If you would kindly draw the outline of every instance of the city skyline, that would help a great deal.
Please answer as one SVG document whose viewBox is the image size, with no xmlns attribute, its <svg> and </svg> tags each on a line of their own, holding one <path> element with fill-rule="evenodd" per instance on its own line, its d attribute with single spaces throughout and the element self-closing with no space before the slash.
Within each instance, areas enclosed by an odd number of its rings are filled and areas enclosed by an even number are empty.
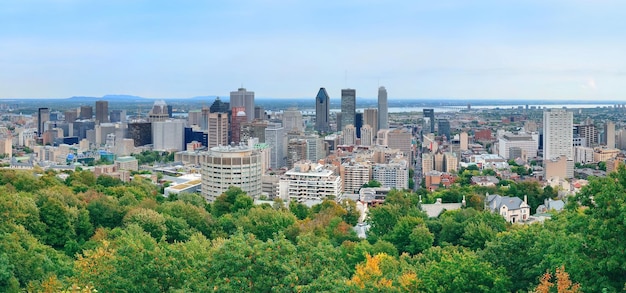
<svg viewBox="0 0 626 293">
<path fill-rule="evenodd" d="M 626 26 L 623 20 L 626 3 L 618 1 L 526 1 L 518 3 L 487 1 L 446 1 L 442 2 L 404 1 L 344 1 L 337 3 L 242 1 L 219 3 L 196 3 L 107 1 L 100 4 L 69 0 L 59 1 L 24 1 L 8 0 L 0 13 L 0 45 L 4 54 L 0 59 L 0 98 L 58 98 L 74 96 L 100 96 L 117 93 L 156 98 L 171 98 L 213 95 L 223 96 L 239 86 L 254 89 L 260 97 L 289 98 L 310 96 L 312 89 L 324 86 L 331 96 L 337 96 L 342 88 L 354 88 L 365 96 L 375 97 L 378 86 L 384 85 L 392 92 L 391 99 L 440 99 L 617 100 L 626 98 L 625 72 L 626 62 L 621 56 L 626 47 L 623 36 Z"/>
</svg>

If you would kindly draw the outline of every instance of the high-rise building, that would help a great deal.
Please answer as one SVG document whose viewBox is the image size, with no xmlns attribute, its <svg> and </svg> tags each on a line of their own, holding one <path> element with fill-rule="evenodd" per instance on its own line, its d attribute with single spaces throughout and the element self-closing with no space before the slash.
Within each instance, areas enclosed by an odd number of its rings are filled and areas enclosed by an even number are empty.
<svg viewBox="0 0 626 293">
<path fill-rule="evenodd" d="M 572 144 L 573 132 L 573 113 L 562 109 L 550 109 L 545 111 L 543 117 L 544 148 L 544 159 L 548 160 L 556 158 L 563 155 L 569 159 L 573 159 L 573 148 Z"/>
<path fill-rule="evenodd" d="M 341 112 L 337 112 L 336 115 L 336 131 L 341 131 L 343 129 L 342 120 L 342 114 Z"/>
<path fill-rule="evenodd" d="M 228 146 L 228 132 L 229 126 L 227 113 L 208 113 L 207 121 L 208 143 L 208 147 L 211 148 L 219 146 Z"/>
<path fill-rule="evenodd" d="M 81 106 L 80 109 L 80 113 L 79 118 L 83 120 L 86 119 L 92 119 L 93 117 L 93 108 L 90 106 Z"/>
<path fill-rule="evenodd" d="M 342 129 L 337 130 L 343 130 L 347 125 L 355 125 L 356 105 L 356 91 L 353 89 L 341 89 L 341 119 L 342 119 L 341 123 Z"/>
<path fill-rule="evenodd" d="M 134 145 L 136 147 L 145 145 L 152 144 L 152 127 L 150 122 L 132 122 L 128 124 L 128 134 L 129 138 L 133 139 Z M 75 122 L 74 125 L 75 136 L 77 136 L 80 138 L 84 138 L 87 136 L 82 134 L 80 135 L 76 135 L 77 126 L 76 126 L 78 122 Z"/>
<path fill-rule="evenodd" d="M 373 141 L 373 132 L 372 127 L 368 124 L 366 124 L 361 127 L 361 142 L 360 144 L 364 146 L 368 146 L 372 145 Z"/>
<path fill-rule="evenodd" d="M 598 139 L 599 135 L 598 129 L 592 124 L 588 124 L 584 125 L 578 125 L 575 127 L 580 137 L 583 138 L 584 144 L 585 146 L 592 147 L 597 146 L 599 141 Z"/>
<path fill-rule="evenodd" d="M 356 136 L 357 138 L 361 138 L 361 128 L 363 125 L 363 113 L 356 113 L 355 116 L 355 122 Z"/>
<path fill-rule="evenodd" d="M 298 139 L 294 138 L 294 139 L 289 140 L 287 150 L 288 148 L 287 155 L 287 168 L 290 169 L 294 167 L 294 164 L 302 160 L 306 160 L 307 156 L 308 148 L 306 139 Z"/>
<path fill-rule="evenodd" d="M 347 145 L 355 145 L 356 143 L 356 128 L 351 123 L 344 128 L 343 132 L 344 144 Z"/>
<path fill-rule="evenodd" d="M 230 103 L 226 103 L 222 101 L 221 101 L 219 97 L 216 97 L 216 98 L 212 105 L 210 106 L 209 111 L 209 112 L 214 113 L 225 113 L 229 111 L 230 109 Z"/>
<path fill-rule="evenodd" d="M 67 123 L 72 123 L 77 120 L 78 116 L 76 109 L 72 109 L 74 110 L 68 110 L 64 112 L 64 121 Z"/>
<path fill-rule="evenodd" d="M 252 91 L 248 91 L 244 88 L 240 88 L 236 91 L 230 92 L 230 110 L 234 107 L 245 107 L 245 111 L 247 116 L 247 121 L 250 122 L 254 120 L 255 101 L 254 98 L 255 93 Z"/>
<path fill-rule="evenodd" d="M 321 133 L 325 133 L 330 131 L 329 122 L 329 109 L 330 99 L 327 93 L 325 88 L 320 88 L 316 97 L 316 119 L 315 130 Z"/>
<path fill-rule="evenodd" d="M 46 122 L 50 121 L 50 109 L 48 108 L 39 108 L 38 111 L 38 133 L 39 137 L 42 137 L 45 130 L 46 130 L 44 126 Z"/>
<path fill-rule="evenodd" d="M 425 130 L 429 131 L 429 133 L 435 133 L 435 122 L 434 109 L 423 109 L 423 115 L 425 119 L 428 118 L 428 124 L 429 128 L 424 127 L 424 131 Z"/>
<path fill-rule="evenodd" d="M 379 113 L 377 109 L 369 108 L 364 110 L 363 117 L 363 124 L 366 125 L 370 125 L 372 129 L 373 133 L 377 133 L 379 129 L 379 125 L 378 118 Z"/>
<path fill-rule="evenodd" d="M 280 123 L 269 123 L 265 131 L 265 141 L 271 148 L 270 168 L 275 170 L 285 166 L 285 157 L 284 153 L 285 145 L 285 131 Z"/>
<path fill-rule="evenodd" d="M 202 196 L 211 203 L 231 186 L 239 187 L 249 196 L 255 198 L 261 195 L 262 160 L 259 152 L 246 146 L 237 146 L 235 147 L 225 146 L 211 148 L 206 154 L 205 158 L 201 163 L 202 182 L 201 187 Z"/>
<path fill-rule="evenodd" d="M 231 132 L 230 141 L 233 143 L 238 144 L 242 141 L 240 136 L 241 130 L 241 125 L 247 122 L 247 116 L 245 112 L 245 107 L 232 107 L 231 126 Z"/>
<path fill-rule="evenodd" d="M 438 122 L 438 133 L 440 136 L 444 136 L 449 140 L 451 139 L 450 134 L 451 136 L 450 128 L 450 124 L 449 120 L 445 119 L 439 119 Z"/>
<path fill-rule="evenodd" d="M 258 138 L 260 143 L 265 143 L 265 130 L 269 122 L 261 120 L 256 120 L 258 121 L 248 122 L 242 123 L 240 127 L 241 128 L 240 135 L 240 141 L 247 141 L 251 138 Z"/>
<path fill-rule="evenodd" d="M 117 122 L 126 122 L 126 110 L 111 110 L 109 116 L 110 114 L 110 119 L 109 117 L 110 122 L 114 123 Z"/>
<path fill-rule="evenodd" d="M 612 121 L 608 121 L 605 123 L 604 136 L 604 141 L 607 148 L 615 148 L 615 136 L 616 138 L 615 131 L 615 125 Z"/>
<path fill-rule="evenodd" d="M 285 110 L 283 114 L 283 127 L 284 127 L 286 131 L 294 131 L 300 132 L 304 131 L 304 126 L 302 117 L 302 113 L 296 108 L 290 108 L 286 110 Z"/>
<path fill-rule="evenodd" d="M 400 190 L 408 189 L 409 173 L 409 164 L 407 160 L 401 159 L 394 159 L 388 164 L 375 164 L 372 169 L 372 178 L 377 181 L 381 183 L 382 187 L 394 188 Z"/>
<path fill-rule="evenodd" d="M 459 170 L 458 169 L 458 158 L 456 153 L 452 152 L 447 152 L 444 154 L 445 160 L 445 172 L 451 173 L 451 172 Z"/>
<path fill-rule="evenodd" d="M 387 91 L 385 87 L 381 86 L 378 90 L 378 120 L 377 118 L 378 125 L 371 125 L 376 131 L 376 133 L 378 129 L 389 129 L 388 120 L 388 106 Z"/>
<path fill-rule="evenodd" d="M 397 128 L 387 133 L 387 145 L 392 149 L 398 149 L 403 152 L 404 157 L 410 160 L 412 152 L 412 134 L 408 129 L 404 128 Z"/>
<path fill-rule="evenodd" d="M 326 151 L 324 147 L 324 139 L 314 134 L 309 135 L 305 136 L 307 143 L 308 152 L 307 155 L 307 159 L 311 161 L 315 162 L 326 157 Z"/>
<path fill-rule="evenodd" d="M 468 150 L 469 140 L 468 133 L 466 132 L 461 132 L 459 136 L 460 142 L 460 150 L 462 151 L 466 151 Z"/>
<path fill-rule="evenodd" d="M 96 101 L 96 123 L 108 123 L 109 121 L 108 105 L 108 101 Z"/>
<path fill-rule="evenodd" d="M 168 120 L 164 121 L 153 122 L 152 124 L 153 150 L 180 151 L 184 149 L 184 120 Z"/>
<path fill-rule="evenodd" d="M 352 162 L 347 162 L 341 165 L 341 175 L 343 182 L 344 192 L 354 194 L 358 193 L 362 186 L 367 183 L 371 180 L 371 166 L 367 164 L 364 164 Z"/>
<path fill-rule="evenodd" d="M 254 119 L 262 120 L 266 120 L 264 108 L 261 106 L 255 106 L 254 111 Z"/>
<path fill-rule="evenodd" d="M 169 117 L 167 105 L 164 100 L 158 100 L 154 103 L 153 107 L 149 113 L 149 121 L 151 122 L 164 121 L 168 119 L 169 119 Z"/>
</svg>

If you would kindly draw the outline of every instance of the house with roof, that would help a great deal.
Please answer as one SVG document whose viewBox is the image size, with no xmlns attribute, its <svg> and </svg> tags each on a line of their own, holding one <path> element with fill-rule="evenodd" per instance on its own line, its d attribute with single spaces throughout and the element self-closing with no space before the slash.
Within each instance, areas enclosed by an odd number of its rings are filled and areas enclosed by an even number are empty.
<svg viewBox="0 0 626 293">
<path fill-rule="evenodd" d="M 457 210 L 461 208 L 466 206 L 465 195 L 461 203 L 443 203 L 441 198 L 437 198 L 435 204 L 421 204 L 421 195 L 420 197 L 420 209 L 426 213 L 430 218 L 434 218 L 438 217 L 445 211 Z"/>
<path fill-rule="evenodd" d="M 523 222 L 528 220 L 530 216 L 530 207 L 527 202 L 527 196 L 525 196 L 523 201 L 517 197 L 502 196 L 495 194 L 491 194 L 490 196 L 487 192 L 485 202 L 485 210 L 490 210 L 491 212 L 500 214 L 507 221 L 511 223 Z"/>
<path fill-rule="evenodd" d="M 560 200 L 545 199 L 543 204 L 538 206 L 536 212 L 539 213 L 547 213 L 550 211 L 560 211 L 564 209 L 565 203 L 564 201 L 559 199 Z"/>
</svg>

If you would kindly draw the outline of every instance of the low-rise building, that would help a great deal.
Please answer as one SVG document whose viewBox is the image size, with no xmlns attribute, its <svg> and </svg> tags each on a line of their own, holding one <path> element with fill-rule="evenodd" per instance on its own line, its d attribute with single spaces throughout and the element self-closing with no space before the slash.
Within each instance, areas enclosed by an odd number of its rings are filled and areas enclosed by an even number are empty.
<svg viewBox="0 0 626 293">
<path fill-rule="evenodd" d="M 486 194 L 485 203 L 485 210 L 490 210 L 491 212 L 496 213 L 504 217 L 506 221 L 512 223 L 523 222 L 528 220 L 530 216 L 530 207 L 527 202 L 527 197 L 525 196 L 524 200 L 517 197 L 502 196 L 495 194 Z"/>
<path fill-rule="evenodd" d="M 341 198 L 343 191 L 343 185 L 340 176 L 335 175 L 331 170 L 325 169 L 321 164 L 307 162 L 305 163 L 299 163 L 295 164 L 294 168 L 288 171 L 280 177 L 279 186 L 279 195 L 282 200 L 286 201 L 290 201 L 294 200 L 298 202 L 313 201 L 322 200 L 326 198 Z"/>
</svg>

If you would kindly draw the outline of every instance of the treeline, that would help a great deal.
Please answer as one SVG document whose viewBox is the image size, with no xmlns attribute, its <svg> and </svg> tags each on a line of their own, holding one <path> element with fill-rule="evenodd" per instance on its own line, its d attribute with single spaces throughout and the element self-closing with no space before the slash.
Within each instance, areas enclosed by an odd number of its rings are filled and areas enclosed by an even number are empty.
<svg viewBox="0 0 626 293">
<path fill-rule="evenodd" d="M 353 229 L 359 217 L 354 201 L 326 201 L 311 208 L 298 203 L 253 205 L 252 199 L 238 188 L 231 188 L 210 205 L 197 195 L 186 194 L 165 199 L 149 181 L 138 178 L 128 184 L 104 175 L 96 179 L 89 171 L 70 172 L 65 179 L 54 171 L 34 175 L 24 171 L 0 170 L 0 292 L 57 292 L 61 291 L 104 292 L 475 292 L 550 292 L 567 288 L 572 292 L 614 292 L 623 290 L 626 282 L 626 170 L 622 168 L 608 178 L 594 179 L 563 212 L 543 224 L 511 226 L 499 216 L 482 210 L 481 196 L 485 188 L 464 187 L 429 194 L 392 191 L 383 205 L 371 209 L 368 222 L 371 226 L 367 240 L 359 239 Z M 468 200 L 468 208 L 444 212 L 439 218 L 428 218 L 418 209 L 419 201 L 432 202 L 436 196 L 449 201 L 459 200 L 464 194 Z M 534 184 L 525 189 L 515 184 L 487 190 L 493 192 L 533 191 Z M 552 192 L 538 188 L 536 197 L 551 196 Z"/>
</svg>

